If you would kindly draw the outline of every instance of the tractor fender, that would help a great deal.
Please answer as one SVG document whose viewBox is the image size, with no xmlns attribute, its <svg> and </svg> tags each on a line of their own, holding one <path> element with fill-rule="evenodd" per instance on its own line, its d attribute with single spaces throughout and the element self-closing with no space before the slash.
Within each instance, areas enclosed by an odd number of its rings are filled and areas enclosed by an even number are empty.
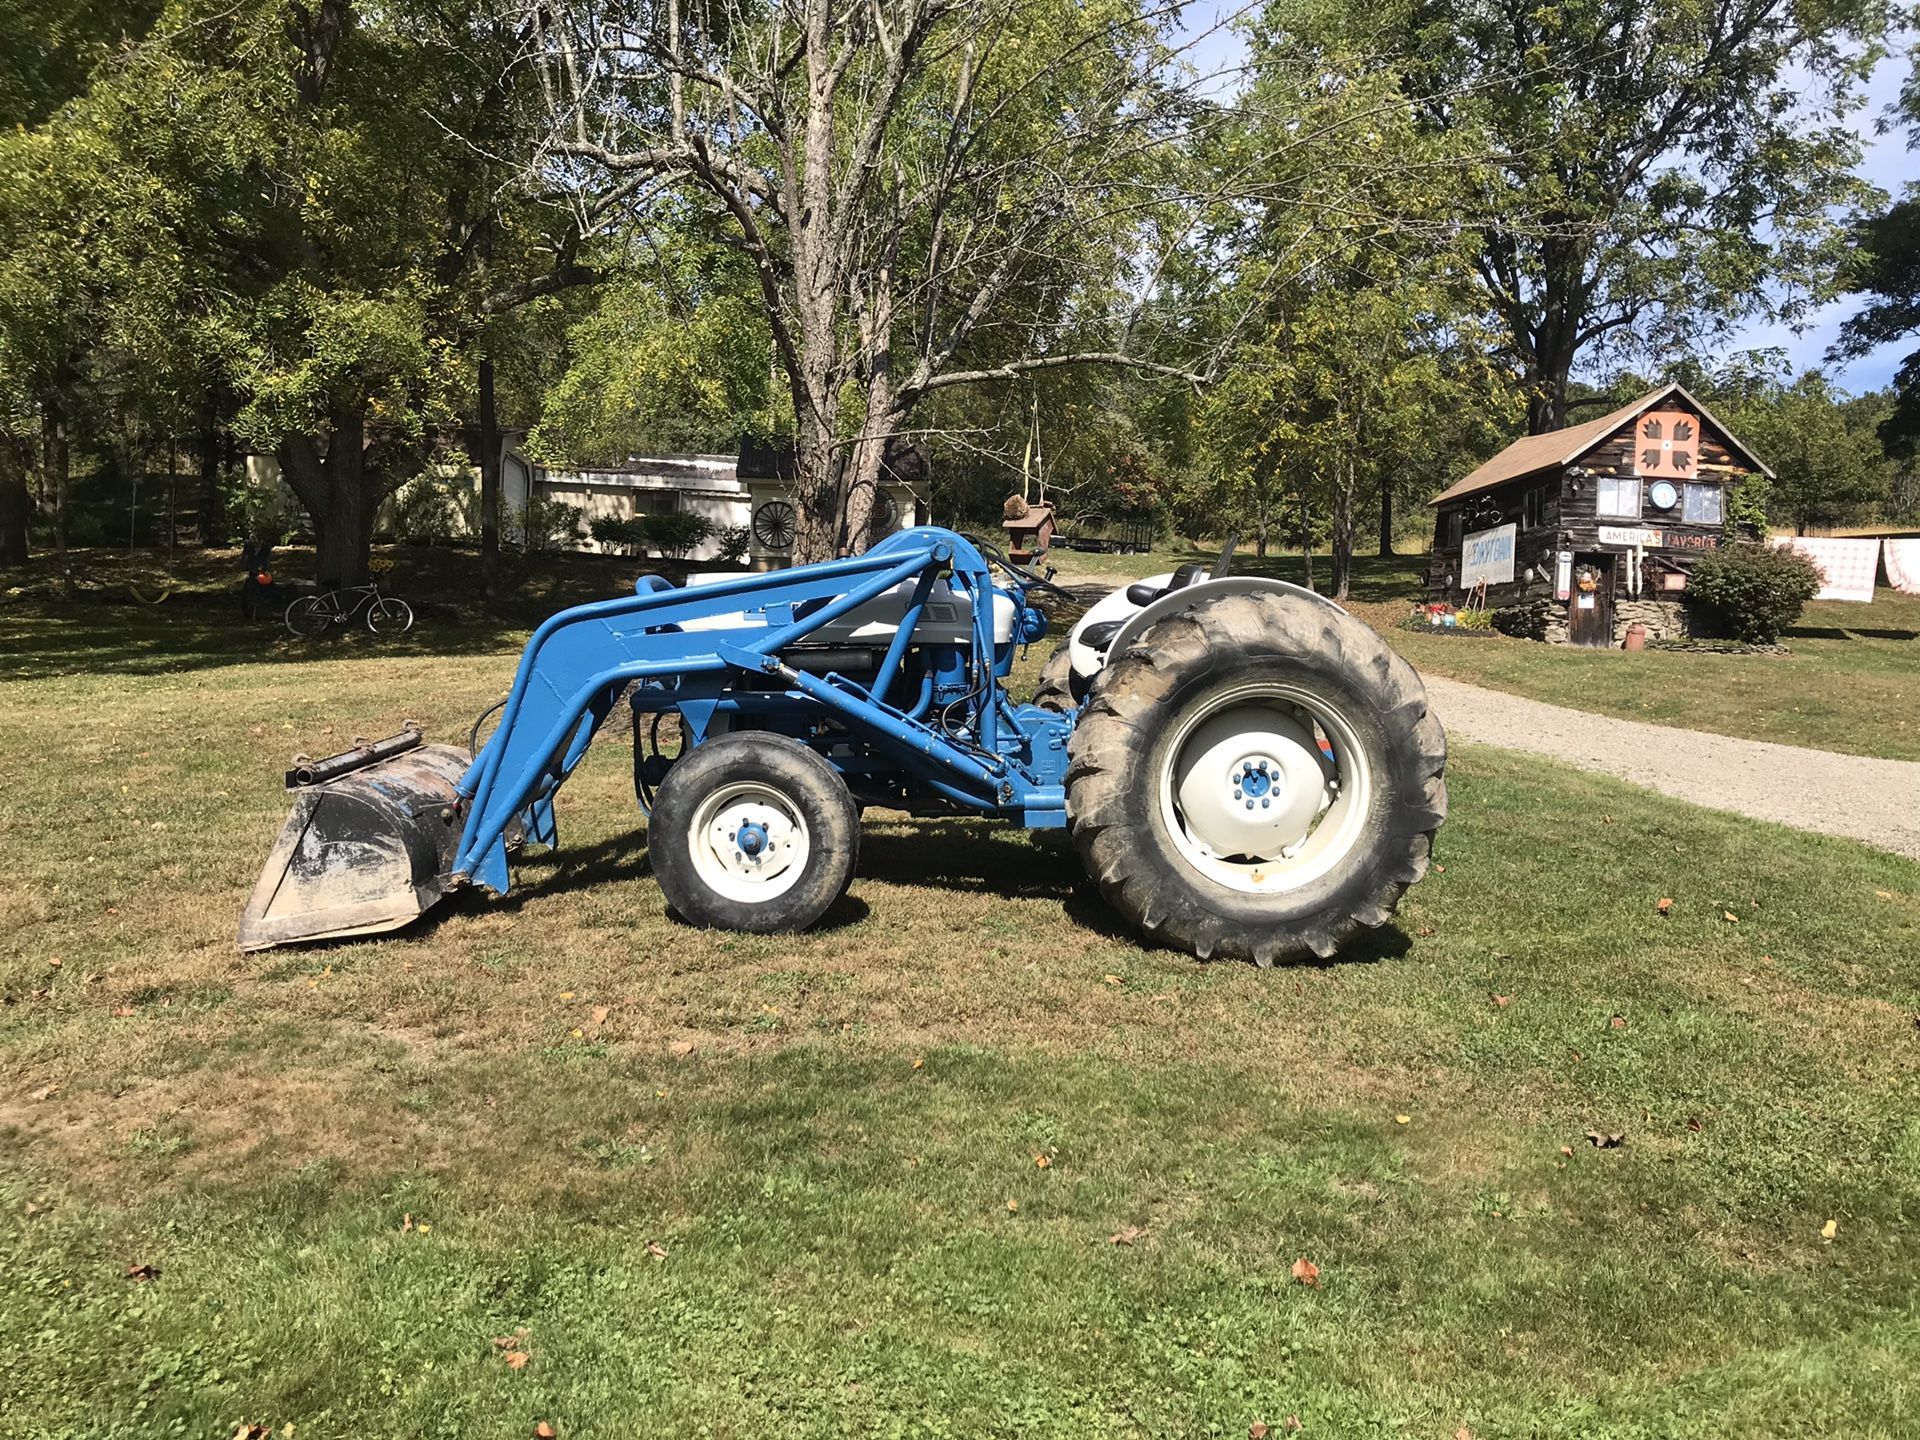
<svg viewBox="0 0 1920 1440">
<path fill-rule="evenodd" d="M 1307 588 L 1282 580 L 1256 576 L 1231 576 L 1204 581 L 1165 593 L 1146 607 L 1135 607 L 1126 594 L 1126 587 L 1119 587 L 1094 605 L 1075 627 L 1069 638 L 1071 666 L 1075 675 L 1086 681 L 1099 671 L 1109 656 L 1121 653 L 1157 621 L 1209 600 L 1232 595 L 1278 593 L 1305 597 L 1345 614 L 1339 604 Z M 1081 638 L 1090 626 L 1120 620 L 1121 628 L 1108 645 L 1096 650 Z M 1170 572 L 1145 578 L 1147 582 L 1164 584 L 1173 577 Z"/>
</svg>

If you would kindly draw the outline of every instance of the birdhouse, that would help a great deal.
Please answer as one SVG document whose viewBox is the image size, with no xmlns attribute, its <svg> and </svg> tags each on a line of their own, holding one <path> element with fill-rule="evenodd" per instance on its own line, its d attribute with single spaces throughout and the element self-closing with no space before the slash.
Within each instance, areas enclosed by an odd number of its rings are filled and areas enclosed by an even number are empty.
<svg viewBox="0 0 1920 1440">
<path fill-rule="evenodd" d="M 1027 504 L 1021 506 L 1007 505 L 1003 526 L 1007 536 L 1009 556 L 1017 563 L 1026 564 L 1045 553 L 1051 544 L 1056 525 L 1053 505 L 1049 503 Z"/>
</svg>

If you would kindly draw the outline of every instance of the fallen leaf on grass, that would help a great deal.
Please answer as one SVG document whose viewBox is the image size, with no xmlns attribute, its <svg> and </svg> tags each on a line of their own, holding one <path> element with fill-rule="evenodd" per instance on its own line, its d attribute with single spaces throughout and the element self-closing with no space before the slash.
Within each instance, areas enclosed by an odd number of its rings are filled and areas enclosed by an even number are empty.
<svg viewBox="0 0 1920 1440">
<path fill-rule="evenodd" d="M 912 1069 L 917 1070 L 925 1069 L 925 1062 L 923 1058 L 916 1058 L 912 1063 Z"/>
<path fill-rule="evenodd" d="M 1884 890 L 1876 889 L 1874 894 L 1879 898 L 1886 900 L 1891 900 L 1895 897 L 1892 892 Z"/>
<path fill-rule="evenodd" d="M 1497 1008 L 1505 1008 L 1511 1003 L 1511 995 L 1494 994 L 1490 997 L 1493 1005 Z"/>
<path fill-rule="evenodd" d="M 1723 921 L 1732 924 L 1737 924 L 1740 918 L 1733 912 L 1729 910 L 1723 910 Z"/>
<path fill-rule="evenodd" d="M 1261 1421 L 1255 1421 L 1249 1426 L 1248 1435 L 1250 1440 L 1266 1440 L 1270 1433 L 1270 1427 Z"/>
<path fill-rule="evenodd" d="M 47 963 L 50 968 L 58 969 L 62 967 L 64 961 L 58 956 L 49 958 Z"/>
<path fill-rule="evenodd" d="M 1560 1146 L 1560 1153 L 1565 1157 L 1571 1158 L 1574 1152 L 1571 1146 L 1567 1145 Z"/>
<path fill-rule="evenodd" d="M 140 1263 L 128 1267 L 124 1273 L 125 1278 L 138 1282 L 152 1281 L 160 1274 L 158 1267 L 145 1263 Z"/>
<path fill-rule="evenodd" d="M 1829 1219 L 1823 1226 L 1820 1233 L 1823 1241 L 1831 1242 L 1837 1234 L 1837 1220 Z"/>
<path fill-rule="evenodd" d="M 1129 1225 L 1109 1236 L 1109 1243 L 1118 1246 L 1130 1246 L 1140 1239 L 1146 1236 L 1147 1230 L 1142 1227 Z"/>
<path fill-rule="evenodd" d="M 562 1001 L 572 1001 L 575 997 L 575 992 L 571 990 L 561 991 L 558 998 Z"/>
<path fill-rule="evenodd" d="M 111 1013 L 116 1018 L 127 1018 L 131 1017 L 135 1014 L 135 1010 L 129 1006 L 123 1005 L 115 1008 Z"/>
<path fill-rule="evenodd" d="M 1610 1017 L 1609 1024 L 1610 1028 L 1617 1029 L 1622 1029 L 1627 1028 L 1628 1024 L 1626 1017 L 1616 1014 Z"/>
<path fill-rule="evenodd" d="M 1401 1125 L 1406 1125 L 1410 1123 L 1410 1115 L 1403 1113 L 1394 1115 L 1395 1123 Z"/>
<path fill-rule="evenodd" d="M 646 1253 L 651 1257 L 657 1260 L 664 1260 L 668 1253 L 666 1247 L 657 1241 L 650 1241 L 646 1247 Z"/>
<path fill-rule="evenodd" d="M 1422 926 L 1417 928 L 1416 935 L 1420 937 L 1430 937 L 1436 933 L 1434 928 L 1430 926 Z"/>
<path fill-rule="evenodd" d="M 36 1101 L 45 1101 L 51 1099 L 60 1092 L 61 1086 L 57 1083 L 51 1083 L 33 1092 L 30 1098 Z"/>
<path fill-rule="evenodd" d="M 414 1228 L 413 1218 L 409 1212 L 403 1214 L 403 1220 L 399 1232 L 403 1234 L 410 1233 Z"/>
<path fill-rule="evenodd" d="M 1113 986 L 1119 986 L 1125 983 L 1121 976 L 1114 974 L 1107 974 L 1103 976 L 1104 983 Z"/>
<path fill-rule="evenodd" d="M 1283 1423 L 1283 1428 L 1289 1433 L 1301 1431 L 1304 1427 L 1297 1414 L 1289 1414 Z"/>
<path fill-rule="evenodd" d="M 230 1440 L 267 1440 L 272 1433 L 268 1425 L 259 1423 L 238 1422 Z"/>
<path fill-rule="evenodd" d="M 1317 1265 L 1303 1256 L 1293 1262 L 1291 1269 L 1292 1278 L 1303 1285 L 1317 1288 L 1320 1271 Z"/>
<path fill-rule="evenodd" d="M 1035 1154 L 1034 1161 L 1037 1168 L 1043 1169 L 1050 1168 L 1052 1161 L 1045 1153 Z"/>
<path fill-rule="evenodd" d="M 1700 1118 L 1696 1116 L 1690 1116 L 1686 1122 L 1686 1127 L 1690 1132 L 1699 1133 L 1704 1130 L 1704 1125 Z"/>
<path fill-rule="evenodd" d="M 1671 914 L 1675 902 L 1669 897 L 1662 897 L 1657 901 L 1656 910 L 1660 915 L 1667 916 Z"/>
<path fill-rule="evenodd" d="M 1616 1148 L 1623 1144 L 1624 1138 L 1624 1133 L 1612 1133 L 1595 1130 L 1586 1131 L 1586 1137 L 1594 1147 L 1602 1149 Z"/>
<path fill-rule="evenodd" d="M 529 1353 L 523 1350 L 516 1349 L 507 1351 L 503 1358 L 508 1368 L 517 1372 L 524 1369 L 530 1358 Z"/>
<path fill-rule="evenodd" d="M 607 1006 L 595 1006 L 591 1012 L 592 1023 L 597 1026 L 605 1023 L 611 1012 L 611 1008 Z"/>
<path fill-rule="evenodd" d="M 97 983 L 103 979 L 105 971 L 91 971 L 82 976 L 82 983 L 89 985 Z"/>
<path fill-rule="evenodd" d="M 1017 1213 L 1018 1209 L 1018 1204 L 1017 1200 L 1013 1198 L 1009 1198 L 1006 1202 L 1006 1208 L 1009 1213 Z"/>
<path fill-rule="evenodd" d="M 537 1440 L 556 1440 L 557 1433 L 553 1426 L 547 1422 L 541 1421 L 535 1425 L 534 1434 Z"/>
<path fill-rule="evenodd" d="M 1454 1433 L 1453 1440 L 1474 1440 L 1473 1433 L 1468 1426 L 1463 1424 L 1458 1427 Z"/>
<path fill-rule="evenodd" d="M 49 1209 L 50 1205 L 46 1202 L 31 1200 L 25 1202 L 24 1212 L 26 1216 L 32 1217 Z"/>
<path fill-rule="evenodd" d="M 683 1040 L 670 1043 L 668 1049 L 670 1054 L 678 1058 L 686 1058 L 694 1054 L 695 1046 L 692 1041 Z"/>
</svg>

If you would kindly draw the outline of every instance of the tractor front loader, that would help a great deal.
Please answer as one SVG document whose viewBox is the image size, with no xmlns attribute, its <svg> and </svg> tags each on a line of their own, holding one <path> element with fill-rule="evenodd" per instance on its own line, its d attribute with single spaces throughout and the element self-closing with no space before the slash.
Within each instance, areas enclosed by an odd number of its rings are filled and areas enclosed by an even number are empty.
<svg viewBox="0 0 1920 1440">
<path fill-rule="evenodd" d="M 1091 608 L 1047 667 L 1033 704 L 1014 703 L 1004 688 L 1017 647 L 1042 638 L 1048 622 L 1028 596 L 1051 585 L 967 536 L 928 526 L 894 534 L 860 557 L 681 586 L 643 576 L 634 595 L 573 608 L 544 621 L 528 643 L 490 739 L 474 750 L 427 743 L 416 729 L 288 772 L 296 803 L 239 925 L 242 949 L 398 929 L 462 885 L 505 894 L 520 844 L 557 844 L 553 797 L 623 693 L 634 711 L 635 787 L 648 824 L 648 860 L 672 909 L 693 925 L 773 933 L 807 929 L 845 892 L 857 868 L 860 811 L 869 805 L 919 815 L 985 815 L 1032 827 L 1065 827 L 1106 898 L 1148 937 L 1199 956 L 1273 961 L 1334 952 L 1357 931 L 1387 922 L 1406 887 L 1421 876 L 1446 809 L 1444 735 L 1415 673 L 1374 632 L 1322 597 L 1282 582 L 1189 567 L 1119 589 Z M 673 757 L 650 744 L 666 714 L 676 715 L 682 743 Z"/>
</svg>

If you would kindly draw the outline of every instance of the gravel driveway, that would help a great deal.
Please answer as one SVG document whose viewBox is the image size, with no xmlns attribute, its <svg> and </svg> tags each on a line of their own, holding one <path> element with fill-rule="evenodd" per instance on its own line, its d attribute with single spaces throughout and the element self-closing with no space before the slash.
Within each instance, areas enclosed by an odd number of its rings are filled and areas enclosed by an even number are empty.
<svg viewBox="0 0 1920 1440">
<path fill-rule="evenodd" d="M 1451 737 L 1523 752 L 1538 753 L 1582 769 L 1619 777 L 1695 804 L 1812 831 L 1849 837 L 1920 861 L 1920 763 L 1863 757 L 1742 739 L 1603 716 L 1554 706 L 1432 675 L 1423 676 L 1433 704 Z"/>
</svg>

